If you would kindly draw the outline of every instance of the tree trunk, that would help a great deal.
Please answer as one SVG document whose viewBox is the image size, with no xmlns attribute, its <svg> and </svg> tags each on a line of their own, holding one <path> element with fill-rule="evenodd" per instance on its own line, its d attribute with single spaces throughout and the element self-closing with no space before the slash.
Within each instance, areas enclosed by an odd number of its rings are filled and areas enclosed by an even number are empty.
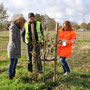
<svg viewBox="0 0 90 90">
<path fill-rule="evenodd" d="M 35 79 L 36 83 L 37 81 L 37 67 L 36 54 L 35 48 L 36 46 L 35 33 L 34 28 L 34 24 L 31 24 L 32 37 L 33 50 L 34 63 L 34 67 Z"/>
</svg>

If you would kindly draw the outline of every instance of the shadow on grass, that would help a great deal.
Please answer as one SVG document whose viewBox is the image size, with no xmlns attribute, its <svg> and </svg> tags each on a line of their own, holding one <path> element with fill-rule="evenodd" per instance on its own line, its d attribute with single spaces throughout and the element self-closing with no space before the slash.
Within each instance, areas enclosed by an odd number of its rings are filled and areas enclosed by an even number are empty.
<svg viewBox="0 0 90 90">
<path fill-rule="evenodd" d="M 7 71 L 8 71 L 8 68 L 2 68 L 1 70 L 0 68 L 0 73 Z"/>
<path fill-rule="evenodd" d="M 21 77 L 21 78 L 24 84 L 25 83 L 32 83 L 33 80 L 34 82 L 34 78 L 33 77 L 29 77 L 27 76 L 25 77 Z"/>
<path fill-rule="evenodd" d="M 66 76 L 61 75 L 58 71 L 57 74 L 57 79 L 54 83 L 53 80 L 53 70 L 50 69 L 52 68 L 46 68 L 45 79 L 44 85 L 45 83 L 44 88 L 48 90 L 54 90 L 52 89 L 57 87 L 61 88 L 65 88 L 70 89 L 72 86 L 80 88 L 81 87 L 84 89 L 82 90 L 88 89 L 86 90 L 90 90 L 90 80 L 89 82 L 90 78 L 90 74 L 86 73 L 77 73 L 73 72 Z M 38 84 L 43 82 L 43 74 L 38 77 L 38 82 L 36 83 L 35 81 L 34 72 L 32 73 L 26 73 L 21 76 L 19 76 L 19 78 L 21 81 L 22 82 L 25 84 L 29 84 L 28 83 L 32 85 L 33 85 L 34 88 L 34 84 Z M 3 72 L 7 70 L 5 67 L 2 71 L 0 69 L 0 72 Z M 40 87 L 41 88 L 43 85 L 40 86 Z M 62 85 L 64 86 L 59 86 Z"/>
<path fill-rule="evenodd" d="M 90 90 L 90 80 L 89 82 L 90 78 L 90 74 L 85 73 L 81 74 L 77 73 L 72 73 L 66 76 L 60 75 L 60 73 L 57 77 L 57 80 L 54 82 L 53 83 L 52 75 L 46 74 L 48 75 L 47 76 L 49 75 L 49 78 L 46 78 L 45 85 L 46 89 L 49 90 L 53 90 L 53 88 L 57 87 L 62 88 L 68 88 L 69 89 L 73 86 L 80 88 L 81 86 L 83 89 L 87 89 Z M 63 83 L 63 87 L 59 85 L 62 85 Z M 51 76 L 51 77 L 50 78 L 50 76 Z M 59 86 L 60 86 L 61 87 L 59 87 Z M 65 86 L 66 87 L 64 87 L 64 86 Z"/>
<path fill-rule="evenodd" d="M 58 77 L 59 79 L 59 81 L 58 82 L 63 84 L 67 86 L 69 85 L 70 86 L 81 87 L 86 88 L 90 88 L 90 80 L 89 82 L 90 78 L 90 74 L 85 74 L 87 73 L 83 74 L 75 73 L 71 73 L 70 75 Z"/>
<path fill-rule="evenodd" d="M 15 68 L 19 69 L 23 68 L 23 66 L 17 65 L 17 67 Z"/>
<path fill-rule="evenodd" d="M 8 64 L 10 62 L 7 60 L 2 60 L 4 61 L 0 61 L 0 65 Z"/>
</svg>

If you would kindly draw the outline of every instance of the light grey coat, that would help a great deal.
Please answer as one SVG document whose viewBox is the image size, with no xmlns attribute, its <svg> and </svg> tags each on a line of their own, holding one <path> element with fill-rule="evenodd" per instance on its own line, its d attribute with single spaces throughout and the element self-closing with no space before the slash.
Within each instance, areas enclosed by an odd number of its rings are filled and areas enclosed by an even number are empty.
<svg viewBox="0 0 90 90">
<path fill-rule="evenodd" d="M 7 49 L 8 53 L 8 58 L 12 58 L 17 59 L 21 57 L 21 43 L 20 30 L 17 26 L 18 25 L 16 25 L 12 23 L 11 24 L 9 28 L 9 41 Z"/>
</svg>

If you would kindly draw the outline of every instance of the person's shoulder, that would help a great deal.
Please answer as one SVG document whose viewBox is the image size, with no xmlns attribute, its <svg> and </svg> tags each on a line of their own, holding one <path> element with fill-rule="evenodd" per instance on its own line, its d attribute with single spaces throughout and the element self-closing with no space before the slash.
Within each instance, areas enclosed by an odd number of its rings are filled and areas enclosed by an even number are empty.
<svg viewBox="0 0 90 90">
<path fill-rule="evenodd" d="M 71 31 L 71 34 L 76 34 L 73 28 Z"/>
<path fill-rule="evenodd" d="M 26 21 L 25 24 L 27 23 L 31 23 L 28 21 Z"/>
<path fill-rule="evenodd" d="M 62 32 L 64 30 L 60 29 L 59 28 L 58 32 Z"/>
<path fill-rule="evenodd" d="M 15 24 L 13 23 L 10 24 L 10 29 L 14 28 L 15 26 Z"/>
<path fill-rule="evenodd" d="M 71 32 L 75 32 L 74 28 L 73 30 L 72 28 Z"/>
<path fill-rule="evenodd" d="M 39 23 L 41 22 L 39 21 L 34 21 Z"/>
<path fill-rule="evenodd" d="M 62 33 L 62 31 L 64 30 L 60 29 L 58 30 L 58 34 Z"/>
<path fill-rule="evenodd" d="M 42 25 L 40 21 L 36 21 L 36 23 L 40 25 L 41 27 Z"/>
<path fill-rule="evenodd" d="M 12 23 L 11 22 L 9 29 L 9 30 L 13 30 L 13 31 L 17 29 L 17 28 L 16 24 Z"/>
<path fill-rule="evenodd" d="M 41 22 L 39 21 L 35 21 L 36 23 L 40 23 L 41 25 Z"/>
<path fill-rule="evenodd" d="M 74 31 L 74 29 L 71 29 L 71 31 Z"/>
</svg>

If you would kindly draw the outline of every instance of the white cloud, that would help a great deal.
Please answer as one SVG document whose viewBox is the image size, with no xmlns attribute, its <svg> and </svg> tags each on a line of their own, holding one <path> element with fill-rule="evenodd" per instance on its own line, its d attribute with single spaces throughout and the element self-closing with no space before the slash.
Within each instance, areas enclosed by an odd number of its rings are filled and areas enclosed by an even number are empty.
<svg viewBox="0 0 90 90">
<path fill-rule="evenodd" d="M 3 0 L 0 0 L 0 4 L 2 1 Z"/>
<path fill-rule="evenodd" d="M 79 22 L 82 21 L 83 14 L 85 13 L 86 15 L 90 13 L 90 5 L 89 0 L 42 0 L 44 1 L 40 0 L 17 0 L 19 1 L 13 0 L 5 0 L 3 1 L 4 5 L 8 10 L 9 15 L 11 15 L 15 13 L 23 13 L 26 18 L 29 11 L 30 12 L 38 13 L 42 14 L 46 14 L 58 21 L 63 22 L 63 21 L 69 19 L 67 20 L 75 21 Z M 0 0 L 1 1 L 3 0 Z M 90 15 L 89 16 L 90 18 Z M 90 22 L 90 19 L 89 20 Z"/>
<path fill-rule="evenodd" d="M 7 2 L 5 5 L 8 9 L 9 10 L 13 12 L 15 11 L 13 10 L 18 11 L 22 11 L 26 9 L 26 7 L 27 9 L 29 5 L 28 0 L 17 0 L 19 1 L 13 0 L 8 0 L 8 4 Z"/>
</svg>

